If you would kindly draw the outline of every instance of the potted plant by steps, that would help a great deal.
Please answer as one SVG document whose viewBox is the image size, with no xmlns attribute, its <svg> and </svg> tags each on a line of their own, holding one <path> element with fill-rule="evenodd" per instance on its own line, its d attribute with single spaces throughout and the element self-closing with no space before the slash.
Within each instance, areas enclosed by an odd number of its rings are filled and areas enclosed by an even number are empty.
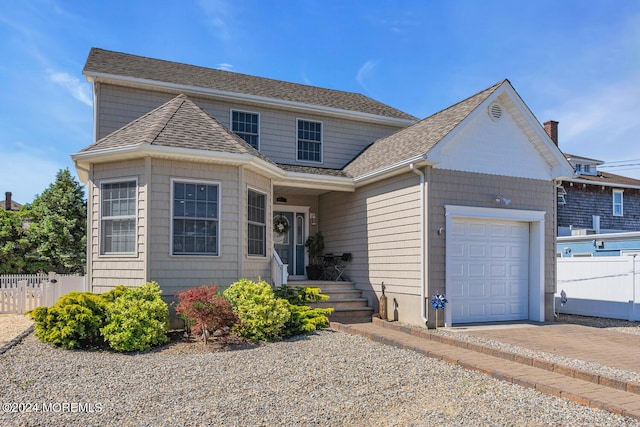
<svg viewBox="0 0 640 427">
<path fill-rule="evenodd" d="M 324 239 L 320 231 L 319 231 L 313 235 L 309 236 L 305 243 L 309 256 L 310 263 L 306 268 L 308 280 L 317 280 L 322 279 L 323 273 L 323 263 Z"/>
</svg>

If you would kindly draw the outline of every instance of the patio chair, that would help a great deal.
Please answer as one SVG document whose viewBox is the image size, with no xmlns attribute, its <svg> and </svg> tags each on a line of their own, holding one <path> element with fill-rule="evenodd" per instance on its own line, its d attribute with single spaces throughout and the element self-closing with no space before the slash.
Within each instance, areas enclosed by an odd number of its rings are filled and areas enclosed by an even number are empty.
<svg viewBox="0 0 640 427">
<path fill-rule="evenodd" d="M 346 281 L 351 281 L 349 277 L 345 273 L 345 271 L 352 258 L 352 253 L 343 253 L 340 257 L 336 259 L 336 262 L 334 266 L 335 270 L 335 281 L 341 280 Z"/>
<path fill-rule="evenodd" d="M 336 256 L 330 253 L 323 256 L 323 269 L 322 280 L 334 280 L 336 276 L 336 271 L 335 267 L 336 263 Z"/>
</svg>

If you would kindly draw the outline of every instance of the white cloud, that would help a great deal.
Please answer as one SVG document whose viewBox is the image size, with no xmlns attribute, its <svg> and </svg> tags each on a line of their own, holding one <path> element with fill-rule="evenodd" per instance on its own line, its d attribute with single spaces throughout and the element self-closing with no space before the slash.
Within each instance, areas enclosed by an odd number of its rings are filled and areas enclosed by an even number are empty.
<svg viewBox="0 0 640 427">
<path fill-rule="evenodd" d="M 562 150 L 572 154 L 595 158 L 606 162 L 636 159 L 640 158 L 640 147 L 637 143 L 640 130 L 640 77 L 633 77 L 624 81 L 604 83 L 592 90 L 567 95 L 567 100 L 544 112 L 546 118 L 559 120 L 559 145 Z M 636 169 L 621 174 L 640 178 L 640 170 Z"/>
<path fill-rule="evenodd" d="M 76 77 L 64 72 L 53 72 L 49 71 L 49 78 L 52 82 L 61 86 L 65 89 L 76 99 L 89 106 L 93 105 L 90 86 L 88 83 L 84 83 Z"/>
<path fill-rule="evenodd" d="M 231 40 L 232 37 L 229 24 L 232 19 L 232 6 L 223 0 L 199 0 L 198 3 L 199 7 L 203 10 L 206 18 L 206 22 L 214 28 L 218 37 L 223 40 Z"/>
<path fill-rule="evenodd" d="M 365 64 L 361 66 L 356 75 L 356 80 L 360 85 L 366 92 L 370 92 L 369 85 L 373 77 L 373 73 L 375 69 L 378 64 L 378 61 L 368 60 Z"/>
<path fill-rule="evenodd" d="M 221 63 L 217 65 L 217 69 L 227 71 L 232 71 L 230 70 L 234 67 L 233 66 L 232 64 L 225 63 Z"/>
</svg>

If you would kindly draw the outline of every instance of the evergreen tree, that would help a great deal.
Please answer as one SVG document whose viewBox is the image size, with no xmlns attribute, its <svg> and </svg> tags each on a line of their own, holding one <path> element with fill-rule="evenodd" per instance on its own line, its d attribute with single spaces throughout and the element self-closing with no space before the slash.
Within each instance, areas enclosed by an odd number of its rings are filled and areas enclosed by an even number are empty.
<svg viewBox="0 0 640 427">
<path fill-rule="evenodd" d="M 24 225 L 28 210 L 24 207 L 17 212 L 0 209 L 0 274 L 8 274 L 25 273 L 27 264 L 25 258 L 28 246 L 28 242 L 25 235 Z"/>
<path fill-rule="evenodd" d="M 29 210 L 29 225 L 26 232 L 30 248 L 27 258 L 27 270 L 32 273 L 53 271 L 60 274 L 83 273 L 85 268 L 86 260 L 86 202 L 81 184 L 72 177 L 68 169 L 58 171 L 55 181 L 39 196 L 35 199 Z"/>
</svg>

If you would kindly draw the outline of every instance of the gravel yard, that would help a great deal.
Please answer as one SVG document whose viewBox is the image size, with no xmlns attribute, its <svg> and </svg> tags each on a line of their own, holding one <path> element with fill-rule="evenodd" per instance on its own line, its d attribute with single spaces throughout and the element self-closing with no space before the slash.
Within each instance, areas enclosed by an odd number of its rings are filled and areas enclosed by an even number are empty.
<svg viewBox="0 0 640 427">
<path fill-rule="evenodd" d="M 77 426 L 247 425 L 347 425 L 352 426 L 507 425 L 530 426 L 551 425 L 640 425 L 638 421 L 590 408 L 501 381 L 405 350 L 385 346 L 360 337 L 330 330 L 323 330 L 313 335 L 289 341 L 244 347 L 231 351 L 185 351 L 189 346 L 168 346 L 158 351 L 128 355 L 102 351 L 68 351 L 42 344 L 32 335 L 0 356 L 0 400 L 3 404 L 0 425 Z"/>
</svg>

